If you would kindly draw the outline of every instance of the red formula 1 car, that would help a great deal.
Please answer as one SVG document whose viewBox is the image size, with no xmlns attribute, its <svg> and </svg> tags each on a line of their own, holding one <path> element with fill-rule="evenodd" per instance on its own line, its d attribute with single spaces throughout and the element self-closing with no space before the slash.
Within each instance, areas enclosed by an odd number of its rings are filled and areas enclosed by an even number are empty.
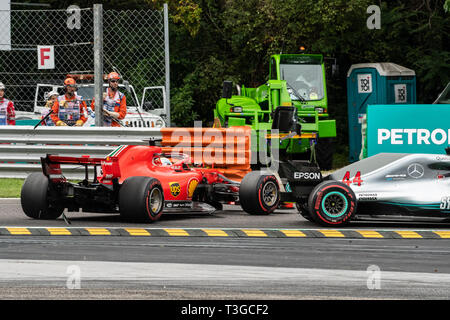
<svg viewBox="0 0 450 320">
<path fill-rule="evenodd" d="M 21 203 L 24 213 L 31 218 L 40 219 L 57 219 L 66 208 L 70 211 L 78 211 L 102 213 L 119 213 L 124 219 L 141 220 L 151 222 L 157 220 L 164 210 L 171 211 L 210 211 L 221 209 L 222 203 L 238 202 L 239 183 L 229 180 L 216 170 L 192 165 L 189 156 L 181 153 L 162 153 L 161 147 L 151 146 L 121 146 L 105 158 L 77 157 L 70 157 L 50 155 L 41 159 L 43 172 L 30 174 L 25 181 L 21 193 Z M 78 183 L 69 182 L 62 173 L 61 164 L 82 165 L 86 167 L 86 178 Z M 94 166 L 94 175 L 92 183 L 88 181 L 88 169 Z M 97 174 L 99 166 L 102 170 Z"/>
</svg>

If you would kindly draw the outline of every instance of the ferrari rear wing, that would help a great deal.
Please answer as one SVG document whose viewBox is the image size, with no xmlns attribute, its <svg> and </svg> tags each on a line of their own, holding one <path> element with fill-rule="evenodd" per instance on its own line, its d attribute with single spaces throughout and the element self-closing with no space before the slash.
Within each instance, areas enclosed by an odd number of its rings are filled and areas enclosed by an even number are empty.
<svg viewBox="0 0 450 320">
<path fill-rule="evenodd" d="M 108 156 L 105 158 L 93 158 L 87 155 L 79 157 L 62 156 L 46 154 L 48 155 L 45 157 L 41 157 L 41 162 L 43 174 L 49 178 L 51 182 L 57 183 L 67 181 L 62 172 L 61 164 L 68 165 L 79 165 L 85 167 L 85 181 L 89 179 L 88 169 L 90 166 L 94 167 L 94 182 L 98 182 L 97 177 L 97 167 L 102 166 L 102 178 L 110 180 L 116 177 L 120 177 L 120 170 L 117 162 L 118 158 Z"/>
<path fill-rule="evenodd" d="M 45 158 L 41 158 L 41 161 L 45 161 L 49 163 L 56 164 L 72 164 L 77 165 L 75 164 L 84 165 L 101 165 L 101 162 L 105 160 L 104 158 L 92 158 L 88 155 L 79 157 L 60 156 L 54 155 L 50 155 L 48 154 Z"/>
</svg>

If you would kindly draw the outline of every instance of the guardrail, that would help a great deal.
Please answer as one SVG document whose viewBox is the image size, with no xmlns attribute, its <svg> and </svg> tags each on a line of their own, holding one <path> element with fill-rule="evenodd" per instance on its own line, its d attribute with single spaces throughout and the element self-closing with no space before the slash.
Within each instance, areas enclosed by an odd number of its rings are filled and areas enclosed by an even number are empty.
<svg viewBox="0 0 450 320">
<path fill-rule="evenodd" d="M 148 145 L 151 140 L 158 140 L 162 138 L 160 129 L 151 128 L 107 127 L 38 127 L 34 130 L 32 126 L 0 126 L 0 178 L 26 178 L 30 173 L 42 171 L 39 157 L 43 157 L 47 154 L 58 154 L 70 156 L 77 156 L 88 155 L 92 157 L 104 157 L 120 145 Z M 64 175 L 69 179 L 83 179 L 85 175 L 84 166 L 62 165 Z"/>
</svg>

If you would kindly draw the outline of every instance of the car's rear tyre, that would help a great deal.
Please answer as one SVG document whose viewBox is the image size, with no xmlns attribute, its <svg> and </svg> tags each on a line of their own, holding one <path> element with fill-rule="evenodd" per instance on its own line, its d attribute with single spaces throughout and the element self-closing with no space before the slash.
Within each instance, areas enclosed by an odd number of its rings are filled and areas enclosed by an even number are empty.
<svg viewBox="0 0 450 320">
<path fill-rule="evenodd" d="M 309 214 L 315 222 L 328 227 L 333 226 L 333 227 L 346 225 L 356 213 L 357 205 L 356 196 L 349 186 L 337 181 L 324 181 L 316 186 L 310 194 L 308 201 Z"/>
<path fill-rule="evenodd" d="M 280 198 L 280 193 L 278 183 L 275 176 L 262 173 L 259 171 L 252 171 L 245 176 L 241 182 L 239 190 L 239 197 L 241 206 L 247 213 L 255 215 L 266 215 L 272 213 L 279 206 Z"/>
<path fill-rule="evenodd" d="M 21 203 L 22 209 L 27 216 L 34 219 L 50 220 L 59 218 L 64 210 L 64 208 L 58 207 L 54 207 L 48 203 L 49 180 L 43 173 L 31 173 L 26 179 L 21 190 Z"/>
<path fill-rule="evenodd" d="M 119 193 L 119 208 L 121 217 L 128 220 L 136 220 L 150 222 L 158 220 L 163 212 L 164 202 L 164 196 L 161 184 L 157 179 L 149 177 L 137 176 L 126 178 L 121 187 Z"/>
</svg>

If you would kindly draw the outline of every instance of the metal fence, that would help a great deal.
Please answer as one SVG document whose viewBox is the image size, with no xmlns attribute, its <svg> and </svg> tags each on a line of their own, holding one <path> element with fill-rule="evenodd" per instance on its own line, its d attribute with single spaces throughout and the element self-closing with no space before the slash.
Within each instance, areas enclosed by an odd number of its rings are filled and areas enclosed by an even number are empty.
<svg viewBox="0 0 450 320">
<path fill-rule="evenodd" d="M 103 47 L 104 57 L 104 70 L 116 70 L 133 85 L 140 101 L 141 100 L 144 87 L 151 86 L 166 86 L 165 49 L 166 47 L 164 35 L 164 14 L 160 11 L 126 10 L 128 11 L 105 10 L 103 17 L 103 34 L 104 43 Z M 153 108 L 164 108 L 162 90 L 151 90 L 146 95 L 143 101 L 151 103 Z"/>
<path fill-rule="evenodd" d="M 83 9 L 79 12 L 81 21 L 83 21 L 83 32 L 77 29 L 70 29 L 67 25 L 67 10 L 11 10 L 10 21 L 11 34 L 10 50 L 0 50 L 0 81 L 6 85 L 6 96 L 14 102 L 16 111 L 33 111 L 37 83 L 54 84 L 61 85 L 67 74 L 73 71 L 83 70 L 88 71 L 93 69 L 93 22 L 91 9 Z M 38 47 L 42 45 L 54 45 L 54 52 L 55 68 L 38 70 Z M 6 19 L 8 15 L 5 11 L 0 13 L 0 18 Z M 0 45 L 6 45 L 0 38 Z"/>
<path fill-rule="evenodd" d="M 10 39 L 6 39 L 4 30 L 0 34 L 0 81 L 6 85 L 6 97 L 14 102 L 16 111 L 33 112 L 36 94 L 39 106 L 45 104 L 43 93 L 37 91 L 37 84 L 61 85 L 67 74 L 75 74 L 94 75 L 94 20 L 92 8 L 80 9 L 74 5 L 64 10 L 22 10 L 0 11 L 0 26 L 10 26 Z M 168 39 L 167 6 L 162 10 L 102 10 L 103 46 L 103 72 L 117 71 L 132 85 L 138 97 L 138 103 L 145 101 L 144 108 L 162 108 L 164 101 L 163 92 L 168 103 L 169 92 Z M 54 69 L 39 69 L 39 46 L 52 46 L 54 51 Z M 155 90 L 150 90 L 143 100 L 142 93 L 145 86 L 160 87 Z M 85 77 L 88 83 L 93 78 Z"/>
</svg>

